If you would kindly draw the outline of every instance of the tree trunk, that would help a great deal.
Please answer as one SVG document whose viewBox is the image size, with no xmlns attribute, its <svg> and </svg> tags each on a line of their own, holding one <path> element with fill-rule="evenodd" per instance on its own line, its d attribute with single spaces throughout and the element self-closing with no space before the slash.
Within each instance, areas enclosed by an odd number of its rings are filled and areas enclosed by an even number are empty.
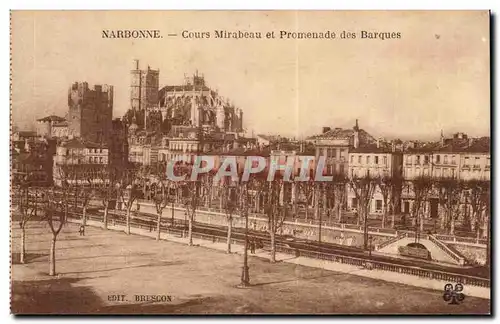
<svg viewBox="0 0 500 324">
<path fill-rule="evenodd" d="M 364 232 L 364 250 L 368 250 L 368 236 L 369 238 L 368 231 L 368 208 L 364 206 L 360 209 L 362 209 L 363 218 Z"/>
<path fill-rule="evenodd" d="M 173 229 L 175 221 L 174 218 L 174 203 L 172 200 L 171 213 L 171 226 Z"/>
<path fill-rule="evenodd" d="M 454 235 L 455 227 L 455 223 L 454 214 L 453 216 L 451 209 L 450 211 L 450 230 L 449 234 L 452 235 Z"/>
<path fill-rule="evenodd" d="M 107 230 L 108 228 L 108 210 L 109 206 L 108 202 L 106 202 L 104 211 L 103 222 L 104 229 Z"/>
<path fill-rule="evenodd" d="M 85 204 L 82 208 L 82 225 L 85 226 L 86 226 L 86 210 L 87 208 Z"/>
<path fill-rule="evenodd" d="M 341 205 L 340 203 L 336 201 L 334 207 L 334 209 L 336 213 L 337 217 L 337 221 L 338 223 L 342 223 L 342 216 L 341 209 L 340 205 Z"/>
<path fill-rule="evenodd" d="M 20 263 L 23 264 L 25 263 L 25 246 L 26 228 L 25 230 L 26 225 L 23 221 L 22 227 L 21 238 L 21 246 L 20 259 Z"/>
<path fill-rule="evenodd" d="M 484 212 L 484 225 L 483 234 L 483 238 L 487 238 L 489 234 L 489 214 L 488 216 L 486 212 Z"/>
<path fill-rule="evenodd" d="M 231 252 L 231 242 L 232 226 L 232 222 L 233 220 L 231 215 L 228 219 L 228 223 L 227 240 L 227 253 L 230 254 Z"/>
<path fill-rule="evenodd" d="M 315 192 L 314 197 L 314 220 L 318 220 L 319 218 L 320 209 L 319 206 L 320 200 L 319 193 Z"/>
<path fill-rule="evenodd" d="M 306 201 L 305 208 L 305 221 L 309 220 L 308 219 L 309 209 L 309 203 L 310 202 Z"/>
<path fill-rule="evenodd" d="M 275 263 L 276 261 L 276 249 L 275 232 L 274 230 L 271 226 L 269 233 L 270 233 L 271 245 L 270 263 Z"/>
<path fill-rule="evenodd" d="M 423 233 L 424 231 L 424 212 L 422 211 L 420 211 L 420 215 L 419 220 L 420 218 L 420 225 L 419 223 L 420 229 L 420 233 Z"/>
<path fill-rule="evenodd" d="M 55 276 L 56 272 L 55 271 L 55 261 L 56 263 L 55 257 L 56 239 L 56 235 L 54 234 L 52 234 L 51 245 L 50 245 L 49 264 L 49 275 L 51 276 Z"/>
<path fill-rule="evenodd" d="M 126 221 L 126 234 L 129 235 L 130 233 L 130 226 L 131 210 L 131 206 L 132 208 L 131 204 L 128 208 L 127 206 Z"/>
<path fill-rule="evenodd" d="M 161 221 L 161 216 L 162 212 L 161 211 L 158 213 L 157 224 L 157 233 L 156 240 L 159 241 L 160 239 L 160 233 L 161 227 L 160 229 Z"/>
<path fill-rule="evenodd" d="M 387 206 L 386 201 L 388 200 L 384 200 L 384 203 L 382 213 L 382 218 L 381 227 L 384 228 L 385 228 L 386 219 L 387 215 Z"/>
<path fill-rule="evenodd" d="M 189 242 L 189 246 L 192 246 L 193 245 L 192 228 L 192 216 L 189 216 L 188 223 L 188 234 Z"/>
<path fill-rule="evenodd" d="M 391 220 L 391 228 L 395 228 L 395 213 L 393 212 Z"/>
<path fill-rule="evenodd" d="M 441 214 L 440 225 L 440 229 L 443 230 L 446 228 L 447 211 L 445 210 L 443 213 L 443 209 L 440 214 Z M 444 209 L 444 207 L 441 208 Z"/>
</svg>

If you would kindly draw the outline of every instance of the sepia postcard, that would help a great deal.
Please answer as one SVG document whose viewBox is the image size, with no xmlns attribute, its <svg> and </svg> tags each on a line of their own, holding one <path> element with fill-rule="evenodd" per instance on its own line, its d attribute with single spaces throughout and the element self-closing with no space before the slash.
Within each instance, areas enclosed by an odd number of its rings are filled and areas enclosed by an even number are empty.
<svg viewBox="0 0 500 324">
<path fill-rule="evenodd" d="M 293 314 L 326 315 L 491 314 L 491 280 L 490 11 L 65 11 L 11 11 L 11 223 L 11 313 L 16 314 L 121 314 L 210 315 Z"/>
</svg>

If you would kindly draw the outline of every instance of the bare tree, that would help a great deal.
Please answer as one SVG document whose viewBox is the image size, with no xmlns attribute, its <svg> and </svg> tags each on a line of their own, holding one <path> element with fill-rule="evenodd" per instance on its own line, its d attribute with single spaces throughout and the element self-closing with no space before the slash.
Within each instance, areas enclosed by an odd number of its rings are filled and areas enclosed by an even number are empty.
<svg viewBox="0 0 500 324">
<path fill-rule="evenodd" d="M 28 221 L 32 219 L 36 215 L 37 211 L 38 195 L 38 191 L 35 187 L 34 193 L 34 197 L 30 195 L 30 190 L 31 183 L 29 174 L 24 176 L 19 188 L 19 211 L 21 215 L 20 227 L 21 229 L 21 242 L 20 263 L 25 264 L 26 244 L 26 228 Z"/>
<path fill-rule="evenodd" d="M 134 203 L 140 196 L 140 190 L 138 185 L 137 172 L 135 169 L 130 169 L 125 171 L 121 178 L 121 182 L 119 186 L 119 194 L 122 202 L 126 208 L 126 234 L 128 235 L 130 234 L 130 230 L 131 210 Z"/>
<path fill-rule="evenodd" d="M 412 213 L 416 220 L 415 229 L 416 233 L 415 238 L 416 243 L 419 239 L 418 233 L 424 231 L 424 219 L 422 209 L 423 205 L 427 202 L 430 194 L 433 187 L 433 183 L 432 179 L 428 176 L 416 176 L 411 182 L 411 186 L 413 190 L 414 198 L 412 209 Z"/>
<path fill-rule="evenodd" d="M 67 190 L 64 191 L 63 197 L 59 197 L 58 193 L 53 189 L 49 189 L 44 196 L 44 218 L 47 222 L 50 228 L 52 234 L 49 257 L 49 276 L 56 276 L 56 259 L 55 254 L 57 237 L 67 220 L 68 206 L 68 201 Z M 67 189 L 65 184 L 62 189 Z"/>
<path fill-rule="evenodd" d="M 389 206 L 390 202 L 393 198 L 392 195 L 394 183 L 392 177 L 385 175 L 377 178 L 377 185 L 382 195 L 383 201 L 383 207 L 381 227 L 384 228 L 386 223 Z M 394 228 L 395 222 L 394 211 L 392 214 L 391 227 Z"/>
<path fill-rule="evenodd" d="M 337 221 L 342 223 L 342 209 L 345 203 L 347 198 L 346 191 L 346 186 L 348 182 L 347 176 L 344 173 L 334 172 L 332 181 L 327 183 L 328 192 L 332 194 L 334 201 L 333 207 L 336 215 L 337 215 Z"/>
<path fill-rule="evenodd" d="M 375 189 L 377 181 L 375 178 L 371 177 L 369 173 L 365 175 L 360 177 L 353 175 L 349 181 L 349 184 L 356 197 L 358 205 L 358 225 L 363 218 L 364 228 L 364 249 L 367 250 L 368 248 L 368 216 L 369 206 L 374 194 Z"/>
<path fill-rule="evenodd" d="M 310 180 L 297 182 L 299 191 L 300 194 L 304 196 L 305 200 L 305 219 L 307 222 L 309 213 L 309 208 L 310 204 L 314 205 L 315 206 L 314 198 L 315 188 L 315 183 L 312 177 L 310 177 Z"/>
<path fill-rule="evenodd" d="M 445 211 L 444 218 L 442 224 L 449 228 L 449 234 L 454 236 L 455 228 L 455 224 L 456 218 L 458 214 L 458 210 L 460 206 L 461 198 L 463 192 L 464 186 L 462 182 L 455 178 L 441 178 L 436 183 L 440 202 Z"/>
<path fill-rule="evenodd" d="M 245 233 L 244 254 L 243 265 L 241 279 L 241 285 L 245 287 L 250 285 L 250 278 L 248 262 L 248 248 L 249 244 L 248 239 L 248 225 L 249 209 L 249 205 L 251 198 L 251 191 L 255 193 L 259 192 L 261 188 L 260 181 L 256 181 L 253 177 L 247 182 L 240 182 L 236 188 L 237 190 L 237 207 L 241 216 L 245 218 Z"/>
<path fill-rule="evenodd" d="M 87 215 L 87 209 L 90 202 L 92 198 L 96 196 L 97 193 L 96 188 L 97 183 L 99 179 L 98 174 L 98 170 L 95 166 L 89 165 L 83 165 L 79 171 L 75 171 L 75 179 L 76 189 L 77 195 L 81 198 L 82 208 L 82 225 L 86 227 Z M 75 209 L 79 208 L 75 205 Z"/>
<path fill-rule="evenodd" d="M 490 183 L 486 181 L 482 180 L 475 180 L 471 180 L 465 181 L 464 185 L 465 189 L 469 191 L 469 196 L 468 196 L 472 211 L 472 219 L 471 226 L 472 231 L 476 231 L 477 238 L 479 239 L 481 235 L 480 231 L 481 223 L 484 223 L 483 215 L 484 215 L 489 203 L 490 187 Z"/>
<path fill-rule="evenodd" d="M 236 190 L 237 190 L 236 186 L 233 186 L 230 179 L 224 179 L 229 181 L 224 181 L 223 186 L 223 194 L 221 198 L 223 201 L 223 209 L 226 215 L 227 225 L 228 229 L 227 230 L 227 249 L 226 251 L 229 255 L 231 252 L 231 241 L 232 229 L 234 214 L 237 208 L 237 204 L 236 197 L 237 193 Z"/>
<path fill-rule="evenodd" d="M 177 164 L 176 169 L 177 173 L 185 176 L 185 180 L 179 182 L 178 185 L 182 191 L 183 204 L 184 204 L 186 210 L 185 211 L 188 221 L 188 232 L 189 246 L 193 246 L 193 240 L 192 236 L 193 230 L 193 225 L 195 218 L 197 209 L 203 201 L 202 179 L 200 178 L 204 175 L 198 175 L 198 179 L 192 181 L 190 177 L 192 172 L 192 164 L 185 163 L 183 164 Z"/>
<path fill-rule="evenodd" d="M 271 246 L 270 263 L 276 263 L 276 236 L 277 232 L 282 226 L 286 216 L 286 204 L 280 204 L 280 196 L 284 187 L 284 180 L 276 176 L 273 181 L 261 180 L 262 191 L 264 198 L 265 207 L 264 208 L 268 223 L 268 233 L 270 234 Z"/>
<path fill-rule="evenodd" d="M 155 206 L 157 214 L 157 233 L 156 240 L 158 241 L 160 240 L 161 224 L 161 218 L 163 211 L 169 203 L 169 194 L 167 186 L 168 179 L 166 179 L 166 164 L 158 164 L 156 167 L 156 173 L 155 177 L 157 182 L 156 190 L 153 194 L 153 199 Z"/>
<path fill-rule="evenodd" d="M 109 165 L 105 168 L 101 169 L 98 174 L 99 182 L 99 189 L 98 189 L 101 201 L 104 208 L 103 227 L 106 231 L 108 228 L 108 214 L 110 206 L 110 202 L 117 199 L 118 195 L 118 190 L 117 186 L 119 182 L 120 177 L 120 171 L 115 167 Z"/>
</svg>

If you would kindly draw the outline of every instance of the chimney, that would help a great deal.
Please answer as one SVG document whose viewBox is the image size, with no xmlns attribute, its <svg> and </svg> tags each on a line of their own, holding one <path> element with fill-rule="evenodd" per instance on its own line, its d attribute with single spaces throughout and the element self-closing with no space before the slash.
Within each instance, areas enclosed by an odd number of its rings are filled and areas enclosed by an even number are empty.
<svg viewBox="0 0 500 324">
<path fill-rule="evenodd" d="M 441 130 L 441 139 L 440 137 L 441 142 L 441 146 L 445 146 L 444 145 L 445 140 L 443 130 Z"/>
<path fill-rule="evenodd" d="M 378 150 L 380 147 L 380 138 L 377 138 L 376 142 L 377 148 Z"/>
<path fill-rule="evenodd" d="M 135 65 L 135 69 L 138 70 L 139 70 L 139 60 L 135 59 L 134 61 Z"/>
<path fill-rule="evenodd" d="M 395 152 L 396 150 L 396 148 L 394 140 L 392 141 L 391 142 L 391 148 L 392 152 Z"/>
<path fill-rule="evenodd" d="M 303 153 L 304 151 L 304 144 L 302 141 L 300 144 L 300 153 Z"/>
<path fill-rule="evenodd" d="M 324 134 L 325 133 L 331 130 L 331 128 L 329 127 L 323 127 L 322 133 Z"/>
</svg>

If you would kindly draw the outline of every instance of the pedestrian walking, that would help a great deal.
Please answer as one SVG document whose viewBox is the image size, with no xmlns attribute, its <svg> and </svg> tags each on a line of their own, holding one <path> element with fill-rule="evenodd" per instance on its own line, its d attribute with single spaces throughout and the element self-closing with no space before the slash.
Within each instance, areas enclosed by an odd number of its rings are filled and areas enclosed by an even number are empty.
<svg viewBox="0 0 500 324">
<path fill-rule="evenodd" d="M 256 244 L 254 239 L 252 238 L 250 242 L 250 246 L 251 254 L 255 254 L 255 246 Z"/>
<path fill-rule="evenodd" d="M 81 236 L 85 236 L 85 226 L 83 225 L 81 225 L 79 229 L 79 235 Z"/>
</svg>

